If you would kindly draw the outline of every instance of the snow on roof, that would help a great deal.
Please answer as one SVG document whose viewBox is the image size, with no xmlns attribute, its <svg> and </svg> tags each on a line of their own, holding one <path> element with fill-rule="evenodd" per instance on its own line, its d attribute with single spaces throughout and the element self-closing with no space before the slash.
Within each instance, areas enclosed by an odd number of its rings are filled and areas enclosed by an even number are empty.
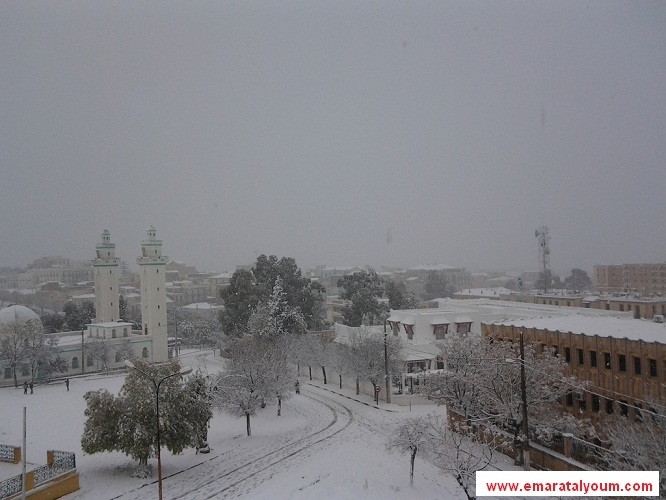
<svg viewBox="0 0 666 500">
<path fill-rule="evenodd" d="M 435 359 L 441 352 L 440 346 L 434 343 L 429 343 L 427 344 L 422 344 L 404 347 L 401 351 L 401 355 L 403 356 L 405 361 L 412 361 L 430 359 Z"/>
<path fill-rule="evenodd" d="M 387 321 L 392 322 L 400 322 L 400 316 L 394 314 L 388 317 Z"/>
<path fill-rule="evenodd" d="M 497 296 L 511 293 L 511 290 L 503 287 L 492 287 L 488 288 L 479 288 L 465 289 L 455 293 L 455 295 L 466 296 Z"/>
<path fill-rule="evenodd" d="M 216 309 L 220 307 L 207 302 L 202 302 L 200 303 L 194 303 L 181 307 L 184 309 Z"/>
<path fill-rule="evenodd" d="M 433 325 L 439 325 L 450 324 L 450 321 L 445 317 L 443 317 L 439 316 L 441 317 L 436 317 L 431 320 L 430 324 Z"/>
<path fill-rule="evenodd" d="M 473 321 L 470 317 L 463 315 L 455 317 L 454 322 L 459 324 L 462 323 L 472 323 Z"/>
<path fill-rule="evenodd" d="M 438 265 L 424 264 L 410 268 L 410 270 L 427 271 L 437 271 L 450 270 L 461 269 L 457 266 L 443 265 Z"/>
<path fill-rule="evenodd" d="M 412 327 L 415 323 L 414 317 L 408 316 L 401 321 L 403 325 L 412 325 Z"/>
<path fill-rule="evenodd" d="M 228 272 L 224 272 L 211 277 L 214 279 L 218 279 L 229 278 L 229 280 L 232 276 L 232 274 Z"/>
<path fill-rule="evenodd" d="M 73 299 L 81 300 L 88 299 L 93 299 L 95 298 L 95 294 L 80 294 L 82 295 L 77 295 L 70 297 Z"/>
<path fill-rule="evenodd" d="M 132 327 L 133 325 L 132 323 L 126 322 L 119 322 L 114 321 L 110 322 L 94 323 L 87 325 L 89 326 L 109 328 L 125 327 L 127 326 Z"/>
<path fill-rule="evenodd" d="M 582 334 L 590 336 L 609 337 L 621 339 L 626 338 L 630 340 L 641 340 L 645 342 L 658 342 L 666 345 L 666 324 L 630 318 L 605 317 L 576 314 L 571 315 L 548 317 L 539 317 L 524 319 L 495 321 L 490 324 L 541 329 L 551 331 L 570 332 L 574 334 Z"/>
<path fill-rule="evenodd" d="M 39 316 L 32 310 L 26 306 L 18 305 L 12 305 L 1 310 L 0 311 L 0 324 L 7 325 L 15 322 L 19 322 L 21 323 L 34 320 L 40 320 Z"/>
</svg>

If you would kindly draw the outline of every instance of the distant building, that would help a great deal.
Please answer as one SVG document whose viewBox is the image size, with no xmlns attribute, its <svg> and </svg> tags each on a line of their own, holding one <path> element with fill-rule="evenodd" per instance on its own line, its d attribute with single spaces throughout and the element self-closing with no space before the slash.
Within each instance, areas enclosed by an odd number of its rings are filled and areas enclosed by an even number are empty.
<svg viewBox="0 0 666 500">
<path fill-rule="evenodd" d="M 659 263 L 657 264 L 633 264 L 611 265 L 600 265 L 594 266 L 594 277 L 596 290 L 601 293 L 608 292 L 637 292 L 643 294 L 666 294 L 666 263 Z"/>
</svg>

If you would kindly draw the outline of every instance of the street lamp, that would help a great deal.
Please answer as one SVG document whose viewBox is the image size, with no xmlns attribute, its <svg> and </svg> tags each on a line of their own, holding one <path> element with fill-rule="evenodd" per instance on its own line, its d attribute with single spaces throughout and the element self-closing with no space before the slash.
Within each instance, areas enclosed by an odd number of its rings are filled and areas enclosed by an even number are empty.
<svg viewBox="0 0 666 500">
<path fill-rule="evenodd" d="M 159 419 L 159 389 L 161 384 L 166 380 L 175 376 L 181 376 L 186 375 L 192 372 L 192 367 L 183 367 L 177 372 L 166 376 L 157 381 L 149 374 L 137 367 L 129 360 L 125 360 L 124 363 L 127 368 L 138 372 L 142 374 L 152 382 L 155 389 L 156 413 L 156 426 L 157 448 L 158 478 L 158 483 L 159 499 L 162 500 L 162 483 L 161 460 L 160 424 Z"/>
<path fill-rule="evenodd" d="M 522 431 L 523 437 L 522 441 L 523 465 L 525 470 L 530 470 L 529 446 L 528 435 L 528 425 L 527 402 L 526 386 L 525 365 L 524 342 L 524 330 L 520 329 L 520 359 L 521 381 L 522 413 Z M 514 359 L 506 359 L 505 362 L 514 362 Z"/>
</svg>

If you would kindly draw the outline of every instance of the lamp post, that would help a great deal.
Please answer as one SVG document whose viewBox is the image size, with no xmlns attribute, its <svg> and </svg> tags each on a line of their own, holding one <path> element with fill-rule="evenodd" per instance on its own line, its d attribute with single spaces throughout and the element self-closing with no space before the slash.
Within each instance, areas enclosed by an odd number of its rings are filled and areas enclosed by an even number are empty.
<svg viewBox="0 0 666 500">
<path fill-rule="evenodd" d="M 388 360 L 387 341 L 387 333 L 386 324 L 387 320 L 385 318 L 384 323 L 384 365 L 385 369 L 386 391 L 386 400 L 387 404 L 391 404 L 391 384 L 389 370 Z"/>
<path fill-rule="evenodd" d="M 159 389 L 161 384 L 166 380 L 175 376 L 181 375 L 186 375 L 192 372 L 192 367 L 183 367 L 177 372 L 166 376 L 157 381 L 149 374 L 137 367 L 129 360 L 125 360 L 124 364 L 128 368 L 136 371 L 142 374 L 153 383 L 155 390 L 156 414 L 157 459 L 158 467 L 158 483 L 159 499 L 162 500 L 162 491 L 161 452 L 159 412 Z"/>
</svg>

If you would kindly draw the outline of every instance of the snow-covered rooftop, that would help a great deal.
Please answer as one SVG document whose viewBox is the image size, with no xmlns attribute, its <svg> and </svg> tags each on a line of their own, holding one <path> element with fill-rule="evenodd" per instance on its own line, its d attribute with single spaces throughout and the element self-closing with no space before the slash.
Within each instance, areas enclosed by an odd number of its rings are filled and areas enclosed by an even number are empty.
<svg viewBox="0 0 666 500">
<path fill-rule="evenodd" d="M 465 289 L 455 293 L 455 295 L 460 296 L 497 296 L 501 295 L 510 294 L 512 290 L 502 287 L 491 287 L 489 288 L 479 288 Z"/>
<path fill-rule="evenodd" d="M 590 336 L 596 335 L 601 337 L 626 338 L 630 340 L 641 340 L 647 342 L 657 342 L 666 344 L 666 324 L 628 318 L 606 317 L 601 317 L 597 315 L 577 314 L 570 315 L 539 317 L 524 319 L 494 321 L 492 324 L 496 324 L 519 327 L 541 329 L 551 331 L 570 332 L 576 334 L 584 334 Z"/>
</svg>

